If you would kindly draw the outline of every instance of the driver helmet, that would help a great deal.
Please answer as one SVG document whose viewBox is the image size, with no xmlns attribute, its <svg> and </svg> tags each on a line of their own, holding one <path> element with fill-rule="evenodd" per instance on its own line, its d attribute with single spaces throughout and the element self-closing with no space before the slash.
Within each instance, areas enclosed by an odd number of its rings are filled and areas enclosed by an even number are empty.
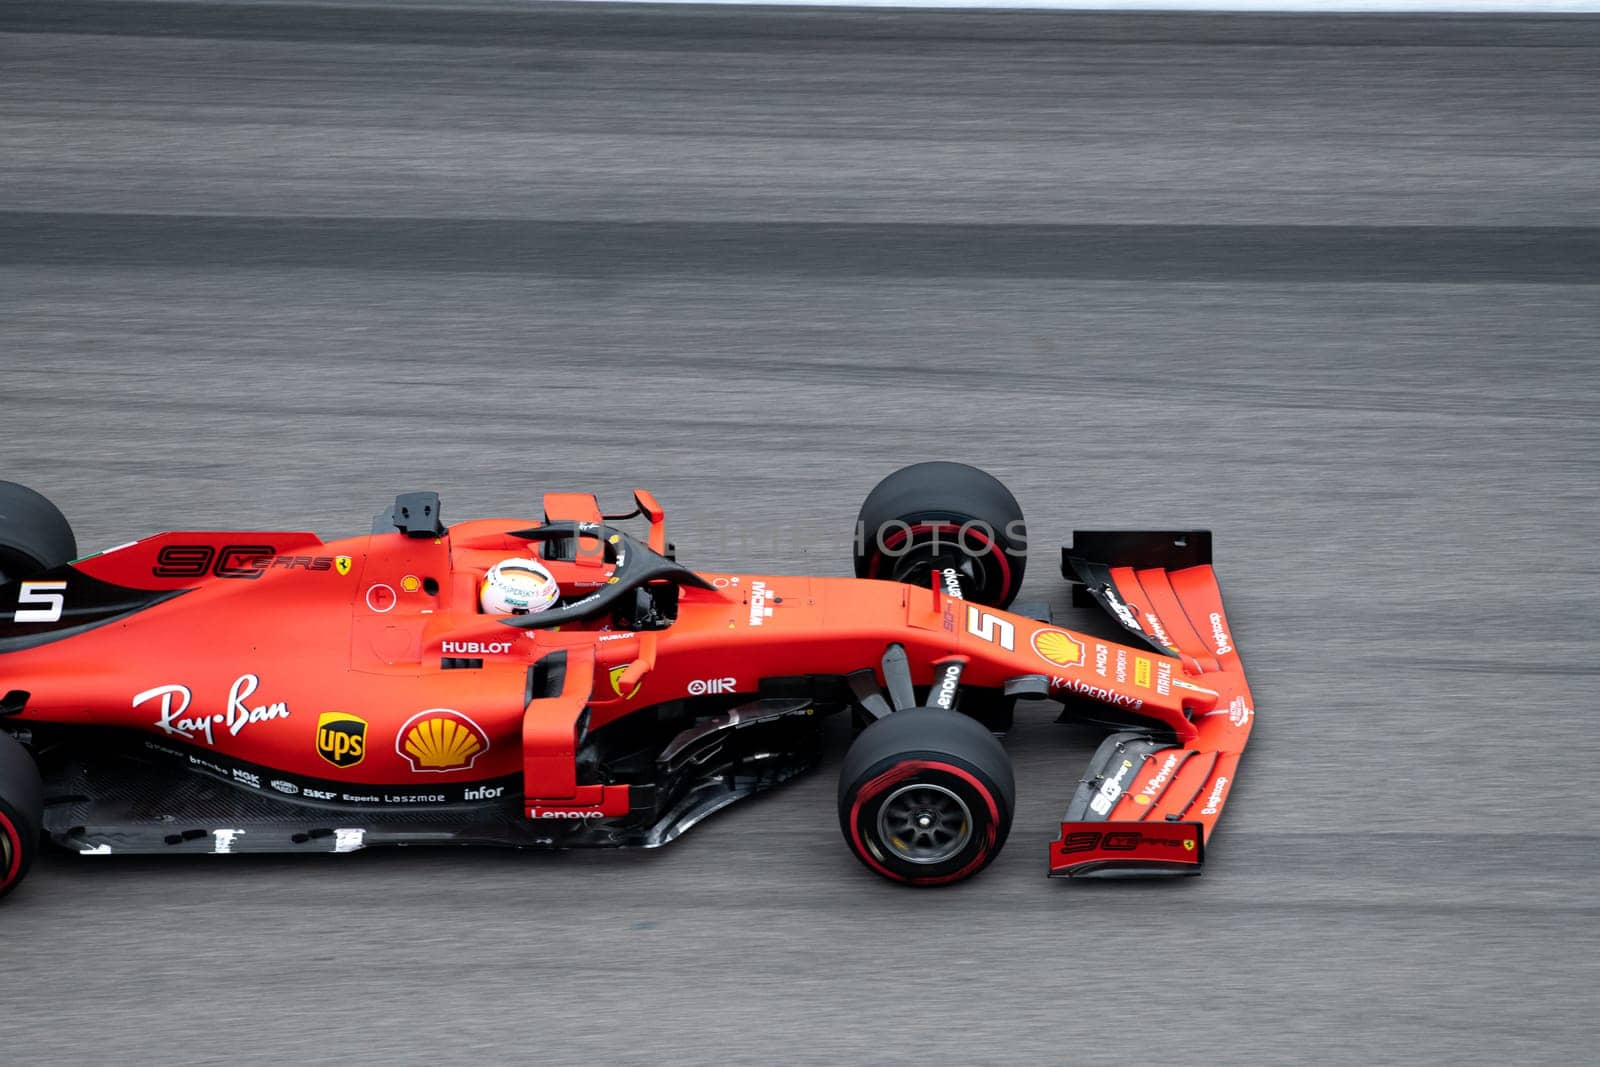
<svg viewBox="0 0 1600 1067">
<path fill-rule="evenodd" d="M 480 585 L 479 593 L 481 609 L 485 613 L 495 615 L 516 615 L 542 612 L 554 604 L 560 596 L 558 583 L 547 569 L 537 561 L 526 558 L 514 558 L 501 561 L 489 569 Z"/>
</svg>

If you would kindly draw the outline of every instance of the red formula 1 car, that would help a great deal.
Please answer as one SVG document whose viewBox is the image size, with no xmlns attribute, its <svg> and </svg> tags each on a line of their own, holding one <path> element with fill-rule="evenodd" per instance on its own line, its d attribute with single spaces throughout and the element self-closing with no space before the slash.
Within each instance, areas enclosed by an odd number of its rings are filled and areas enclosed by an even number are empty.
<svg viewBox="0 0 1600 1067">
<path fill-rule="evenodd" d="M 1208 533 L 1077 533 L 1062 570 L 1128 632 L 1121 644 L 1007 609 L 1023 582 L 1025 530 L 1014 496 L 990 475 L 957 463 L 921 463 L 890 475 L 865 500 L 857 533 L 854 579 L 697 572 L 675 563 L 657 502 L 641 490 L 629 515 L 603 515 L 592 494 L 546 494 L 543 520 L 485 519 L 445 527 L 435 493 L 402 494 L 369 535 L 325 543 L 309 532 L 167 532 L 78 560 L 69 524 L 42 495 L 0 482 L 0 892 L 16 887 L 44 836 L 79 853 L 345 852 L 376 845 L 473 844 L 543 847 L 663 845 L 726 804 L 786 781 L 818 760 L 826 715 L 849 712 L 859 729 L 844 758 L 837 807 L 847 845 L 875 873 L 911 885 L 949 884 L 980 871 L 1003 847 L 1014 812 L 1014 777 L 1000 740 L 1017 700 L 1053 699 L 1114 727 L 1079 784 L 1050 855 L 1050 874 L 1197 873 L 1251 726 L 1253 706 L 1211 568 Z M 535 560 L 558 582 L 560 600 L 539 614 L 485 615 L 478 595 L 487 570 L 508 559 Z M 648 523 L 642 541 L 622 530 Z"/>
</svg>

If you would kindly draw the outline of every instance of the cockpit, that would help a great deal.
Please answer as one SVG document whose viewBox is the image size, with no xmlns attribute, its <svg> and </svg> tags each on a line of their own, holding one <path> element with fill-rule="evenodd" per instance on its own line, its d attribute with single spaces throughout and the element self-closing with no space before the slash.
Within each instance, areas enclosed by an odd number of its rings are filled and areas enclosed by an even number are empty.
<svg viewBox="0 0 1600 1067">
<path fill-rule="evenodd" d="M 676 618 L 681 587 L 712 588 L 705 580 L 673 560 L 664 536 L 663 512 L 647 492 L 637 492 L 634 511 L 619 515 L 603 515 L 593 494 L 546 494 L 544 522 L 530 526 L 514 520 L 475 520 L 445 528 L 436 493 L 405 494 L 374 524 L 449 548 L 452 588 L 445 593 L 451 613 L 479 612 L 478 585 L 490 568 L 513 558 L 535 559 L 558 583 L 560 598 L 543 612 L 505 616 L 504 625 L 515 629 L 614 628 L 641 631 L 666 629 Z M 643 517 L 649 521 L 649 533 L 643 542 L 615 524 Z"/>
</svg>

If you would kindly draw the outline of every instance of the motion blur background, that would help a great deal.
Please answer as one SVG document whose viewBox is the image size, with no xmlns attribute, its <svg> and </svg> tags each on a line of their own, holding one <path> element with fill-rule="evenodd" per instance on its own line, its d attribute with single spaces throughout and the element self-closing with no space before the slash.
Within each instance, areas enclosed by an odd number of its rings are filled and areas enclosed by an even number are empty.
<svg viewBox="0 0 1600 1067">
<path fill-rule="evenodd" d="M 866 874 L 838 838 L 833 764 L 781 793 L 726 812 L 658 854 L 371 853 L 341 858 L 167 862 L 49 856 L 0 912 L 0 1054 L 7 1063 L 666 1062 L 1586 1062 L 1594 1057 L 1596 965 L 1595 473 L 1600 454 L 1600 22 L 1595 19 L 1076 15 L 541 6 L 61 2 L 0 5 L 0 474 L 53 496 L 89 551 L 166 528 L 309 528 L 331 537 L 360 532 L 397 490 L 438 488 L 449 517 L 536 513 L 544 489 L 655 490 L 688 564 L 844 574 L 856 506 L 877 478 L 907 461 L 951 457 L 988 467 L 1019 495 L 1037 547 L 1026 594 L 1064 601 L 1052 559 L 1073 527 L 1212 526 L 1228 605 L 1260 706 L 1259 723 L 1204 878 L 1157 885 L 1049 883 L 1044 851 L 1095 738 L 1030 710 L 1011 736 L 1022 805 L 1007 853 L 978 880 L 943 892 L 901 891 Z"/>
</svg>

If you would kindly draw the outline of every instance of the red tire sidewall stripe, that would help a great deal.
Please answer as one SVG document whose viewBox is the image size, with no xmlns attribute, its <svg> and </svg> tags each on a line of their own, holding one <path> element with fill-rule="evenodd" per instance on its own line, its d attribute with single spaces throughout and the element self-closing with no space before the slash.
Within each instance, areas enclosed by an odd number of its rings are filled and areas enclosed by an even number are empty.
<svg viewBox="0 0 1600 1067">
<path fill-rule="evenodd" d="M 0 889 L 10 885 L 20 873 L 23 856 L 23 842 L 15 826 L 3 811 L 0 811 L 0 832 L 4 833 L 11 842 L 12 846 L 12 857 L 11 862 L 0 881 Z"/>
<path fill-rule="evenodd" d="M 852 844 L 858 856 L 877 872 L 895 881 L 920 885 L 939 885 L 964 878 L 984 863 L 989 856 L 1000 820 L 998 804 L 990 790 L 973 774 L 953 764 L 926 760 L 910 760 L 895 765 L 869 781 L 858 791 L 851 808 L 849 821 Z M 954 873 L 923 879 L 912 879 L 888 869 L 876 861 L 862 839 L 860 832 L 860 814 L 863 806 L 892 786 L 925 770 L 949 774 L 965 781 L 983 798 L 990 817 L 987 829 L 987 840 L 972 861 Z"/>
</svg>

